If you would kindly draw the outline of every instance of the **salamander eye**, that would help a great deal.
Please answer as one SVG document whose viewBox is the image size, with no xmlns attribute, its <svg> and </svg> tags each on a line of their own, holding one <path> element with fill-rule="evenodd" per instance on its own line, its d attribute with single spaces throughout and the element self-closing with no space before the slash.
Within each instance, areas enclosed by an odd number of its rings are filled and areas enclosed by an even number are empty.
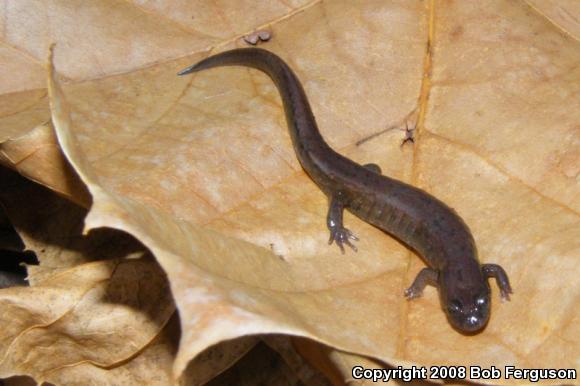
<svg viewBox="0 0 580 386">
<path fill-rule="evenodd" d="M 461 311 L 463 307 L 462 303 L 458 300 L 452 300 L 451 302 L 450 300 L 448 307 L 449 311 L 456 313 L 457 312 L 461 312 Z"/>
</svg>

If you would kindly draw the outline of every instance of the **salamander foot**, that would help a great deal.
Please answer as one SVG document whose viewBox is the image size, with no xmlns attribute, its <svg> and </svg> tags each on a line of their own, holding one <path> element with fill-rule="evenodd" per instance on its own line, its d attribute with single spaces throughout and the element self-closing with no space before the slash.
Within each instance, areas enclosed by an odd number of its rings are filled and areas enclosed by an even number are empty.
<svg viewBox="0 0 580 386">
<path fill-rule="evenodd" d="M 500 294 L 502 301 L 510 301 L 510 294 L 514 294 L 513 293 L 509 280 L 508 276 L 504 269 L 500 266 L 496 264 L 483 264 L 482 267 L 483 272 L 486 277 L 491 277 L 495 278 L 498 286 L 500 290 Z"/>
<path fill-rule="evenodd" d="M 356 252 L 358 251 L 356 246 L 349 240 L 358 241 L 358 239 L 349 229 L 342 227 L 334 227 L 330 229 L 330 236 L 328 244 L 331 245 L 334 241 L 338 245 L 340 249 L 343 254 L 345 253 L 344 244 L 348 245 L 352 250 Z"/>
<path fill-rule="evenodd" d="M 345 253 L 344 244 L 348 245 L 352 250 L 357 251 L 357 248 L 352 244 L 350 240 L 358 241 L 358 238 L 348 229 L 343 226 L 343 217 L 344 205 L 342 192 L 337 192 L 331 197 L 329 209 L 327 216 L 327 226 L 330 232 L 329 245 L 336 241 L 337 244 L 343 254 Z"/>
<path fill-rule="evenodd" d="M 409 300 L 416 298 L 421 297 L 424 289 L 427 285 L 431 285 L 436 287 L 439 285 L 437 284 L 438 272 L 431 268 L 423 268 L 419 273 L 410 287 L 406 289 L 404 293 L 405 297 Z"/>
</svg>

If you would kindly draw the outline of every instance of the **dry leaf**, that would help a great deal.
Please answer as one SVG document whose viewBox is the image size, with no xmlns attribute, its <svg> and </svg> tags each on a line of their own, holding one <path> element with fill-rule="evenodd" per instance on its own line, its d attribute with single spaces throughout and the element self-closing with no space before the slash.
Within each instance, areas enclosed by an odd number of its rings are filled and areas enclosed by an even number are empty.
<svg viewBox="0 0 580 386">
<path fill-rule="evenodd" d="M 578 16 L 580 13 L 580 3 L 573 0 L 545 0 L 541 1 L 537 0 L 526 0 L 539 13 L 543 15 L 557 27 L 569 34 L 577 40 L 580 39 L 580 24 L 578 21 Z"/>
<path fill-rule="evenodd" d="M 28 265 L 30 288 L 11 288 L 0 291 L 1 324 L 4 328 L 0 338 L 0 377 L 21 374 L 31 375 L 39 382 L 46 381 L 57 384 L 86 384 L 86 379 L 117 380 L 125 379 L 126 385 L 144 378 L 161 385 L 171 383 L 173 358 L 177 346 L 162 331 L 174 308 L 166 279 L 156 262 L 150 256 L 141 258 L 145 253 L 143 246 L 127 234 L 110 229 L 96 230 L 85 236 L 80 235 L 86 210 L 3 168 L 0 174 L 3 188 L 0 194 L 0 201 L 12 223 L 22 238 L 27 249 L 36 251 L 40 265 Z M 160 370 L 165 371 L 165 377 L 161 377 Z M 126 260 L 131 257 L 141 257 L 133 260 Z"/>
<path fill-rule="evenodd" d="M 0 140 L 3 142 L 9 139 L 16 139 L 21 136 L 28 134 L 32 129 L 45 123 L 50 119 L 50 114 L 48 108 L 47 90 L 43 89 L 40 90 L 34 89 L 16 93 L 6 92 L 1 95 L 0 111 L 1 115 L 0 124 Z M 2 154 L 2 164 L 10 163 L 10 157 Z M 2 72 L 3 76 L 0 84 L 5 85 L 6 74 L 13 74 L 8 72 Z M 40 68 L 45 72 L 45 68 Z"/>
<path fill-rule="evenodd" d="M 144 247 L 130 236 L 118 231 L 105 229 L 93 231 L 87 236 L 81 235 L 87 210 L 78 206 L 50 191 L 25 179 L 13 172 L 1 168 L 0 173 L 3 189 L 0 193 L 0 202 L 5 209 L 7 215 L 24 243 L 25 248 L 30 251 L 34 251 L 40 264 L 28 266 L 28 279 L 32 285 L 43 281 L 60 272 L 65 271 L 78 265 L 96 260 L 112 259 L 144 255 Z"/>
<path fill-rule="evenodd" d="M 178 333 L 179 321 L 175 313 L 168 323 L 150 343 L 133 357 L 122 363 L 109 367 L 101 367 L 89 362 L 84 362 L 68 367 L 61 368 L 58 372 L 53 372 L 47 377 L 47 381 L 53 384 L 80 385 L 86 385 L 87 383 L 103 385 L 151 385 L 160 386 L 173 384 L 172 363 L 178 342 Z"/>
<path fill-rule="evenodd" d="M 301 386 L 305 385 L 300 380 L 294 372 L 292 368 L 288 366 L 277 353 L 263 343 L 259 343 L 243 358 L 234 366 L 219 376 L 206 384 L 209 386 L 218 386 L 237 385 L 241 386 L 264 385 L 295 386 Z"/>
<path fill-rule="evenodd" d="M 158 3 L 141 5 L 148 12 L 132 15 L 132 5 L 99 1 L 95 7 L 76 10 L 87 29 L 80 40 L 65 19 L 76 11 L 57 1 L 35 8 L 26 1 L 7 8 L 5 40 L 40 61 L 49 42 L 56 41 L 55 67 L 67 78 L 76 80 L 61 93 L 56 78 L 51 90 L 52 118 L 63 152 L 91 193 L 93 203 L 84 228 L 114 227 L 131 233 L 151 250 L 168 275 L 182 321 L 182 336 L 173 375 L 179 377 L 193 357 L 217 342 L 251 334 L 280 333 L 308 337 L 338 349 L 375 358 L 389 364 L 505 366 L 580 369 L 578 234 L 579 119 L 580 53 L 574 18 L 556 18 L 554 8 L 504 0 L 481 3 L 469 1 L 318 2 L 293 4 L 291 9 L 250 5 L 202 8 L 183 4 L 171 9 Z M 209 54 L 240 44 L 238 37 L 268 23 L 274 38 L 261 46 L 281 55 L 297 72 L 310 99 L 323 135 L 333 147 L 359 163 L 377 162 L 386 174 L 424 188 L 458 210 L 474 232 L 482 261 L 502 264 L 510 274 L 516 294 L 511 303 L 501 304 L 495 295 L 491 323 L 482 334 L 467 337 L 458 334 L 447 324 L 434 290 L 415 302 L 406 302 L 401 294 L 423 263 L 394 239 L 348 215 L 345 222 L 360 236 L 359 253 L 344 255 L 326 244 L 325 197 L 302 172 L 292 151 L 277 91 L 267 76 L 245 68 L 219 68 L 184 79 L 174 76 L 179 69 Z M 5 83 L 3 90 L 18 100 L 0 122 L 4 138 L 13 138 L 43 123 L 38 101 L 45 97 L 34 86 L 40 66 L 28 60 L 31 75 L 26 82 Z M 37 15 L 58 15 L 36 38 L 22 39 L 18 28 L 33 7 Z M 417 117 L 415 146 L 399 146 L 408 117 Z M 99 12 L 120 21 L 101 34 Z M 62 178 L 54 177 L 54 188 L 64 193 Z M 492 383 L 513 384 L 520 381 L 501 379 Z M 195 9 L 195 18 L 190 22 L 186 9 Z M 192 57 L 170 61 L 192 50 Z M 561 2 L 559 10 L 574 9 Z M 238 20 L 233 28 L 225 20 Z"/>
<path fill-rule="evenodd" d="M 2 310 L 0 317 L 3 328 L 0 338 L 0 378 L 23 374 L 31 375 L 38 383 L 53 378 L 59 379 L 60 371 L 69 372 L 69 368 L 88 363 L 98 367 L 110 367 L 130 359 L 154 339 L 173 312 L 170 296 L 155 263 L 144 259 L 125 261 L 102 261 L 81 265 L 57 275 L 33 287 L 14 287 L 0 290 L 0 303 Z"/>
<path fill-rule="evenodd" d="M 55 191 L 74 202 L 84 207 L 90 207 L 90 197 L 86 188 L 78 178 L 64 157 L 57 142 L 52 125 L 48 123 L 36 127 L 21 137 L 7 140 L 0 144 L 0 157 L 4 160 L 3 164 L 17 171 L 24 176 Z"/>
<path fill-rule="evenodd" d="M 229 341 L 223 342 L 217 345 L 209 347 L 189 363 L 180 380 L 183 385 L 202 385 L 206 384 L 220 374 L 226 371 L 239 360 L 253 350 L 259 340 L 256 336 L 249 336 Z"/>
<path fill-rule="evenodd" d="M 286 336 L 274 335 L 263 336 L 263 341 L 271 348 L 275 350 L 285 361 L 287 365 L 293 369 L 293 373 L 306 385 L 313 386 L 325 386 L 331 384 L 340 384 L 336 382 L 324 371 L 320 371 L 307 361 L 311 359 L 302 355 L 296 348 L 293 341 L 301 338 L 291 338 Z M 314 346 L 321 347 L 318 343 L 305 339 L 300 339 L 308 342 Z M 310 361 L 313 363 L 318 363 L 318 361 Z"/>
</svg>

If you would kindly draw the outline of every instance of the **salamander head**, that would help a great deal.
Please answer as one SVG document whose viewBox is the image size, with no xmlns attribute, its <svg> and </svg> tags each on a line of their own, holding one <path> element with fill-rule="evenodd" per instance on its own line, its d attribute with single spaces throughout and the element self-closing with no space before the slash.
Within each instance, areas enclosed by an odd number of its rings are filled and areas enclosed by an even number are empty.
<svg viewBox="0 0 580 386">
<path fill-rule="evenodd" d="M 490 287 L 477 263 L 472 266 L 460 266 L 441 271 L 439 279 L 439 292 L 441 299 L 441 303 L 451 325 L 461 332 L 466 333 L 474 333 L 484 328 L 489 320 L 490 314 Z"/>
</svg>

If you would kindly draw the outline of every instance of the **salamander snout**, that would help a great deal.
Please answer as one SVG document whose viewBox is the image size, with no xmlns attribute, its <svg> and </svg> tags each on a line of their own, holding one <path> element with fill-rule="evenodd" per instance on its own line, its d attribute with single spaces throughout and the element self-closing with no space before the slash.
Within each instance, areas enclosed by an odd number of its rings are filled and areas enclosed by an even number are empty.
<svg viewBox="0 0 580 386">
<path fill-rule="evenodd" d="M 483 294 L 468 301 L 457 299 L 451 299 L 447 305 L 446 313 L 451 324 L 461 332 L 470 333 L 479 331 L 487 324 L 490 314 L 489 309 L 490 300 L 489 294 Z"/>
</svg>

